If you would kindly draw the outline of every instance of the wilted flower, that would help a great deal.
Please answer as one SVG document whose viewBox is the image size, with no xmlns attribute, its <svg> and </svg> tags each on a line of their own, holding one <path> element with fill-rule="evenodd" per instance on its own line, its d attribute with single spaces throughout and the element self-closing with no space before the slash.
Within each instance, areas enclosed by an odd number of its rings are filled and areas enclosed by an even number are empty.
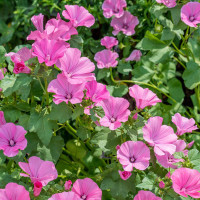
<svg viewBox="0 0 200 200">
<path fill-rule="evenodd" d="M 95 75 L 92 73 L 91 72 L 95 70 L 95 65 L 86 57 L 81 57 L 81 52 L 79 49 L 75 48 L 67 48 L 64 55 L 61 59 L 60 58 L 56 65 L 62 70 L 67 78 L 68 82 L 69 82 L 72 84 L 76 84 L 83 83 L 89 81 L 95 80 Z"/>
<path fill-rule="evenodd" d="M 184 5 L 181 9 L 181 19 L 183 22 L 191 27 L 197 27 L 197 23 L 198 25 L 200 22 L 200 3 L 198 2 L 188 2 L 188 3 Z"/>
<path fill-rule="evenodd" d="M 133 170 L 133 168 L 135 168 L 139 170 L 145 170 L 149 165 L 150 155 L 150 151 L 148 147 L 143 142 L 139 141 L 136 142 L 132 141 L 129 141 L 125 142 L 121 145 L 119 150 L 117 152 L 117 158 L 122 165 L 124 170 L 129 172 Z"/>
<path fill-rule="evenodd" d="M 116 60 L 119 56 L 116 52 L 112 52 L 111 50 L 104 49 L 106 50 L 103 50 L 99 52 L 96 53 L 94 59 L 97 63 L 97 67 L 101 69 L 104 68 L 116 67 L 118 63 L 118 61 Z"/>
<path fill-rule="evenodd" d="M 140 190 L 136 196 L 135 196 L 134 200 L 163 200 L 161 198 L 156 196 L 156 195 L 149 191 Z"/>
<path fill-rule="evenodd" d="M 130 12 L 126 11 L 125 11 L 123 16 L 119 18 L 113 18 L 111 22 L 111 26 L 114 28 L 113 35 L 116 35 L 121 31 L 126 35 L 130 36 L 134 34 L 135 32 L 135 28 L 139 23 L 139 21 L 137 17 L 132 15 L 131 14 Z"/>
<path fill-rule="evenodd" d="M 84 178 L 86 179 L 80 179 L 76 180 L 74 184 L 73 183 L 72 191 L 78 195 L 81 199 L 90 200 L 101 200 L 102 196 L 102 192 L 100 188 L 98 186 L 93 180 L 89 178 Z"/>
<path fill-rule="evenodd" d="M 102 106 L 105 113 L 105 115 L 104 117 L 100 119 L 100 124 L 103 126 L 108 127 L 112 130 L 114 130 L 120 127 L 121 126 L 121 122 L 126 122 L 128 119 L 129 114 L 130 116 L 130 110 L 128 110 L 129 104 L 129 103 L 126 99 L 122 98 L 114 97 L 110 96 L 110 97 L 98 103 L 98 106 Z"/>
<path fill-rule="evenodd" d="M 122 16 L 123 16 L 124 12 L 124 8 L 127 6 L 126 1 L 127 0 L 105 0 L 102 5 L 103 15 L 107 18 L 109 18 L 113 16 L 113 15 L 118 18 Z"/>
<path fill-rule="evenodd" d="M 2 111 L 0 111 L 0 126 L 6 124 L 6 121 L 4 117 L 4 112 Z"/>
<path fill-rule="evenodd" d="M 12 123 L 7 123 L 5 124 L 0 126 L 0 150 L 3 150 L 4 154 L 5 155 L 9 157 L 13 157 L 17 155 L 19 153 L 19 149 L 22 150 L 23 150 L 26 148 L 27 144 L 27 139 L 26 141 L 25 134 L 27 133 L 22 126 L 19 126 Z M 3 123 L 5 122 L 3 119 Z"/>
<path fill-rule="evenodd" d="M 176 125 L 177 129 L 177 133 L 176 133 L 178 136 L 183 135 L 183 134 L 188 132 L 190 133 L 194 130 L 198 129 L 196 125 L 195 124 L 195 120 L 193 118 L 189 119 L 180 115 L 181 114 L 177 113 L 172 117 L 172 122 Z"/>
<path fill-rule="evenodd" d="M 62 102 L 66 102 L 68 105 L 68 102 L 71 102 L 73 104 L 81 103 L 84 96 L 83 89 L 84 91 L 84 84 L 71 84 L 68 80 L 63 73 L 57 75 L 57 79 L 52 80 L 49 84 L 47 91 L 50 92 L 55 93 L 55 95 L 53 95 L 54 99 L 52 100 L 56 103 L 54 104 L 58 104 Z"/>
<path fill-rule="evenodd" d="M 70 20 L 74 27 L 83 26 L 90 27 L 95 23 L 95 19 L 94 16 L 89 13 L 83 6 L 73 5 L 65 5 L 66 10 L 63 11 L 62 14 L 66 19 Z"/>
<path fill-rule="evenodd" d="M 130 178 L 132 174 L 131 172 L 127 171 L 122 171 L 118 170 L 120 177 L 124 180 L 126 180 Z"/>
<path fill-rule="evenodd" d="M 39 41 L 34 42 L 32 46 L 33 46 L 33 55 L 38 57 L 39 63 L 41 63 L 46 62 L 44 63 L 48 66 L 51 66 L 56 63 L 59 58 L 63 57 L 64 54 L 66 50 L 67 45 L 68 44 L 63 41 L 51 40 L 49 40 L 45 38 Z"/>
<path fill-rule="evenodd" d="M 175 135 L 173 130 L 170 126 L 164 125 L 162 125 L 163 119 L 164 118 L 160 117 L 156 116 L 157 117 L 152 117 L 148 119 L 148 121 L 143 128 L 143 136 L 144 140 L 148 142 L 150 146 L 153 146 L 154 148 L 154 152 L 158 155 L 160 156 L 165 155 L 166 151 L 167 152 L 171 155 L 176 152 L 176 145 L 174 144 L 177 140 L 177 136 Z"/>
<path fill-rule="evenodd" d="M 66 190 L 70 190 L 72 183 L 71 179 L 70 181 L 69 179 L 68 181 L 66 181 L 64 185 L 65 189 Z"/>
<path fill-rule="evenodd" d="M 24 186 L 16 184 L 17 183 L 8 183 L 5 188 L 6 189 L 0 189 L 0 199 L 3 200 L 30 200 L 29 192 L 24 188 Z"/>
<path fill-rule="evenodd" d="M 130 96 L 134 98 L 136 102 L 136 107 L 139 109 L 143 109 L 148 106 L 156 105 L 159 101 L 160 102 L 162 101 L 157 97 L 155 93 L 154 93 L 150 90 L 147 88 L 143 89 L 143 88 L 137 85 L 135 85 L 129 88 L 129 92 Z"/>
<path fill-rule="evenodd" d="M 194 198 L 200 198 L 200 174 L 197 170 L 193 169 L 185 168 L 179 168 L 178 170 L 177 168 L 171 176 L 172 181 L 173 185 L 172 186 L 175 192 L 182 196 L 187 197 L 188 197 L 188 195 Z"/>
<path fill-rule="evenodd" d="M 165 188 L 165 183 L 162 181 L 160 181 L 159 186 L 161 189 Z"/>
<path fill-rule="evenodd" d="M 110 49 L 114 46 L 118 45 L 118 41 L 115 37 L 105 36 L 105 37 L 101 39 L 101 45 L 107 47 L 105 48 Z"/>
<path fill-rule="evenodd" d="M 129 61 L 139 61 L 142 55 L 141 51 L 139 50 L 133 50 L 129 57 L 124 60 Z"/>
</svg>

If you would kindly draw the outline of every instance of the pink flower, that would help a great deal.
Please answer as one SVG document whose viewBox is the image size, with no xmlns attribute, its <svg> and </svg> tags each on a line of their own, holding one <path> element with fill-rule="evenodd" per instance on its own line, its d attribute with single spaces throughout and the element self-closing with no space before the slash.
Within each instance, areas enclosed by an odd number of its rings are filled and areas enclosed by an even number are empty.
<svg viewBox="0 0 200 200">
<path fill-rule="evenodd" d="M 33 57 L 32 55 L 32 51 L 26 47 L 25 47 L 21 49 L 16 53 L 12 52 L 11 52 L 5 55 L 6 56 L 11 57 L 12 62 L 14 62 L 14 66 L 13 73 L 17 74 L 22 73 L 27 73 L 27 74 L 31 72 L 30 68 L 25 65 L 25 62 L 32 58 Z"/>
<path fill-rule="evenodd" d="M 176 152 L 176 146 L 174 143 L 176 142 L 177 138 L 177 137 L 174 133 L 173 129 L 171 127 L 164 125 L 162 125 L 163 119 L 164 118 L 160 117 L 156 116 L 157 117 L 153 117 L 149 118 L 147 123 L 143 128 L 143 136 L 144 140 L 148 142 L 150 146 L 152 146 L 154 147 L 154 151 L 156 154 L 160 156 L 165 155 L 166 151 L 167 152 L 171 155 Z"/>
<path fill-rule="evenodd" d="M 117 145 L 116 148 L 116 150 L 119 150 L 120 149 L 120 145 Z"/>
<path fill-rule="evenodd" d="M 3 200 L 30 200 L 29 192 L 24 188 L 24 186 L 16 184 L 11 182 L 6 185 L 5 189 L 0 189 L 0 199 Z"/>
<path fill-rule="evenodd" d="M 93 81 L 87 82 L 85 86 L 86 90 L 87 90 L 86 95 L 86 97 L 90 99 L 93 102 L 97 103 L 108 98 L 110 95 L 110 94 L 107 89 L 106 86 L 107 85 L 104 85 L 95 81 L 94 79 Z"/>
<path fill-rule="evenodd" d="M 122 171 L 118 170 L 119 174 L 121 178 L 121 179 L 126 180 L 130 178 L 132 174 L 130 173 L 132 172 L 126 171 Z"/>
<path fill-rule="evenodd" d="M 171 176 L 172 181 L 173 185 L 172 186 L 175 192 L 182 196 L 187 197 L 188 197 L 188 195 L 194 198 L 200 198 L 200 174 L 197 170 L 193 169 L 185 168 L 179 168 L 178 170 L 177 168 Z"/>
<path fill-rule="evenodd" d="M 177 159 L 172 155 L 170 155 L 167 151 L 164 155 L 160 156 L 156 154 L 157 161 L 165 168 L 168 168 L 177 169 L 178 166 L 174 165 L 176 163 L 180 162 L 184 162 L 184 160 L 182 159 Z"/>
<path fill-rule="evenodd" d="M 172 8 L 176 6 L 176 0 L 155 0 L 159 3 L 162 3 L 169 8 Z"/>
<path fill-rule="evenodd" d="M 28 174 L 22 173 L 20 173 L 20 175 L 26 177 L 30 177 L 31 181 L 34 185 L 34 194 L 38 196 L 41 191 L 42 187 L 45 186 L 51 181 L 56 179 L 58 175 L 57 171 L 53 162 L 48 161 L 44 161 L 39 158 L 39 157 L 34 156 L 29 158 L 28 163 L 20 162 L 18 163 L 20 167 L 23 171 L 27 173 Z"/>
<path fill-rule="evenodd" d="M 39 63 L 41 63 L 46 62 L 44 63 L 48 66 L 51 66 L 56 63 L 59 58 L 63 57 L 65 50 L 66 52 L 67 43 L 63 42 L 65 41 L 50 40 L 46 39 L 41 39 L 43 40 L 37 41 L 32 45 L 33 47 L 33 55 L 38 57 Z"/>
<path fill-rule="evenodd" d="M 139 21 L 137 17 L 132 15 L 131 14 L 130 12 L 126 11 L 125 11 L 123 16 L 119 18 L 113 18 L 111 22 L 111 26 L 114 28 L 113 35 L 117 35 L 121 30 L 125 35 L 129 36 L 133 35 L 135 32 L 135 28 L 139 23 Z"/>
<path fill-rule="evenodd" d="M 6 124 L 6 121 L 4 117 L 4 112 L 2 111 L 0 111 L 0 126 Z"/>
<path fill-rule="evenodd" d="M 135 113 L 133 117 L 134 120 L 137 120 L 138 116 L 138 113 Z"/>
<path fill-rule="evenodd" d="M 135 196 L 134 200 L 163 200 L 161 198 L 156 196 L 156 195 L 149 191 L 140 190 L 136 196 Z"/>
<path fill-rule="evenodd" d="M 176 133 L 178 136 L 183 135 L 183 134 L 188 132 L 190 133 L 194 130 L 198 129 L 196 125 L 193 124 L 195 124 L 195 120 L 193 118 L 189 119 L 185 117 L 183 117 L 178 113 L 177 113 L 172 117 L 172 121 L 177 127 L 177 133 Z"/>
<path fill-rule="evenodd" d="M 77 35 L 78 33 L 76 29 L 73 26 L 71 22 L 66 22 L 60 18 L 59 12 L 57 15 L 57 19 L 50 19 L 47 23 L 45 27 L 45 30 L 48 36 L 48 39 L 62 40 L 66 41 L 70 40 L 72 34 L 73 35 Z"/>
<path fill-rule="evenodd" d="M 117 158 L 122 165 L 124 170 L 129 172 L 133 170 L 134 167 L 139 170 L 145 170 L 149 165 L 150 155 L 150 151 L 149 149 L 143 142 L 139 141 L 136 142 L 132 141 L 127 141 L 122 144 L 120 148 L 117 152 Z"/>
<path fill-rule="evenodd" d="M 65 189 L 66 190 L 70 190 L 72 183 L 71 179 L 70 181 L 69 179 L 68 181 L 66 181 L 64 185 Z"/>
<path fill-rule="evenodd" d="M 197 27 L 197 23 L 198 25 L 200 22 L 200 3 L 198 2 L 188 2 L 188 3 L 184 5 L 181 9 L 181 19 L 183 22 L 191 27 Z"/>
<path fill-rule="evenodd" d="M 97 106 L 102 106 L 105 113 L 105 115 L 104 117 L 100 119 L 100 124 L 103 126 L 108 127 L 112 130 L 114 130 L 120 127 L 121 126 L 121 122 L 126 122 L 128 119 L 129 114 L 130 116 L 130 110 L 128 110 L 129 104 L 129 103 L 126 99 L 122 98 L 114 97 L 111 96 L 97 104 Z"/>
<path fill-rule="evenodd" d="M 124 60 L 129 61 L 139 61 L 141 56 L 142 56 L 142 54 L 140 50 L 133 50 L 129 57 Z"/>
<path fill-rule="evenodd" d="M 150 90 L 147 88 L 143 89 L 143 88 L 137 85 L 135 85 L 129 88 L 129 92 L 130 96 L 134 98 L 136 102 L 136 107 L 139 109 L 143 109 L 148 106 L 156 105 L 159 101 L 160 102 L 162 101 L 157 97 L 155 93 L 154 93 Z"/>
<path fill-rule="evenodd" d="M 68 81 L 64 74 L 63 73 L 57 75 L 57 79 L 52 80 L 49 84 L 47 91 L 50 92 L 55 93 L 55 95 L 53 95 L 54 99 L 52 100 L 56 103 L 54 104 L 59 104 L 62 102 L 66 102 L 67 105 L 69 101 L 70 102 L 73 104 L 81 103 L 84 96 L 83 89 L 84 91 L 84 84 L 72 84 L 69 82 Z"/>
<path fill-rule="evenodd" d="M 118 63 L 118 61 L 116 59 L 120 56 L 115 52 L 113 52 L 109 50 L 105 49 L 106 50 L 103 50 L 99 52 L 96 53 L 94 59 L 97 63 L 97 67 L 101 69 L 104 68 L 116 67 Z"/>
<path fill-rule="evenodd" d="M 83 26 L 90 27 L 95 23 L 95 19 L 94 16 L 89 13 L 84 7 L 76 5 L 65 5 L 66 10 L 63 11 L 62 14 L 65 18 L 70 20 L 74 27 Z"/>
<path fill-rule="evenodd" d="M 89 81 L 95 80 L 95 75 L 92 73 L 91 72 L 95 70 L 95 65 L 86 57 L 81 57 L 81 52 L 79 49 L 73 48 L 67 48 L 64 55 L 57 63 L 57 66 L 63 71 L 68 80 L 71 84 L 77 84 Z"/>
<path fill-rule="evenodd" d="M 5 124 L 0 126 L 0 150 L 3 150 L 4 155 L 9 156 L 7 157 L 12 157 L 16 156 L 19 152 L 19 148 L 21 150 L 24 150 L 25 149 L 27 145 L 27 141 L 25 137 L 26 132 L 27 133 L 22 126 L 18 126 L 12 123 L 7 123 Z M 3 122 L 4 124 L 4 121 Z"/>
<path fill-rule="evenodd" d="M 159 186 L 161 189 L 165 188 L 165 183 L 162 181 L 160 181 Z"/>
<path fill-rule="evenodd" d="M 107 47 L 105 48 L 110 49 L 114 46 L 118 45 L 118 40 L 117 39 L 113 37 L 105 36 L 105 37 L 101 39 L 101 45 Z"/>
<path fill-rule="evenodd" d="M 118 18 L 123 16 L 124 12 L 124 8 L 127 6 L 126 1 L 127 0 L 105 0 L 102 5 L 103 13 L 103 15 L 107 18 L 109 18 L 113 16 L 113 15 Z"/>
<path fill-rule="evenodd" d="M 79 197 L 76 193 L 72 192 L 63 192 L 61 193 L 54 194 L 51 198 L 47 199 L 50 200 L 65 200 L 63 199 L 70 200 L 83 200 L 80 198 Z"/>
<path fill-rule="evenodd" d="M 102 191 L 101 190 L 98 186 L 93 180 L 89 178 L 84 178 L 86 179 L 80 179 L 76 180 L 74 184 L 73 183 L 72 191 L 78 195 L 81 199 L 90 200 L 101 200 L 102 195 Z"/>
<path fill-rule="evenodd" d="M 187 144 L 187 148 L 191 148 L 193 146 L 194 142 L 193 140 L 192 142 L 191 142 Z"/>
</svg>

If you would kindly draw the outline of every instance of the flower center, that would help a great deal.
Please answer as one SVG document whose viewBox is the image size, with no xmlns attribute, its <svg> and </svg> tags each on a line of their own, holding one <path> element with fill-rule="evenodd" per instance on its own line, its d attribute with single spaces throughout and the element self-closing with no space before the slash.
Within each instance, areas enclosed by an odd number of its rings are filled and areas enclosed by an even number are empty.
<svg viewBox="0 0 200 200">
<path fill-rule="evenodd" d="M 122 28 L 124 29 L 128 29 L 130 27 L 126 24 L 125 25 L 124 23 Z"/>
<path fill-rule="evenodd" d="M 111 123 L 113 123 L 117 120 L 113 117 L 110 119 Z"/>
<path fill-rule="evenodd" d="M 119 9 L 117 8 L 116 7 L 113 11 L 113 13 L 119 13 Z"/>
<path fill-rule="evenodd" d="M 194 16 L 190 16 L 189 19 L 192 23 L 195 19 L 195 17 Z"/>
<path fill-rule="evenodd" d="M 50 55 L 47 55 L 46 58 L 47 61 L 50 61 Z"/>
<path fill-rule="evenodd" d="M 9 144 L 11 147 L 15 146 L 15 144 L 14 140 L 10 140 Z"/>
<path fill-rule="evenodd" d="M 72 95 L 71 94 L 67 94 L 66 97 L 67 99 L 71 99 L 72 97 Z"/>
<path fill-rule="evenodd" d="M 135 158 L 134 157 L 130 157 L 129 160 L 132 164 L 133 163 L 135 162 Z"/>
<path fill-rule="evenodd" d="M 85 194 L 81 196 L 82 197 L 80 198 L 85 200 L 87 198 Z"/>
<path fill-rule="evenodd" d="M 122 173 L 125 178 L 128 174 L 128 173 L 129 172 L 125 171 Z"/>
</svg>

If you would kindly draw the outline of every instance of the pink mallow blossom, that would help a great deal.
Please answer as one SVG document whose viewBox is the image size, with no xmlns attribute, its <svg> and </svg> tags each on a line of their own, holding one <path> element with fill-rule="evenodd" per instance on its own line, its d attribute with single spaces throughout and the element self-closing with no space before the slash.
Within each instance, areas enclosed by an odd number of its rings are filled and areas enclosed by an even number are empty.
<svg viewBox="0 0 200 200">
<path fill-rule="evenodd" d="M 27 66 L 26 66 L 25 62 L 32 58 L 33 57 L 32 54 L 32 50 L 31 50 L 26 47 L 24 47 L 17 52 L 18 53 L 11 52 L 5 55 L 6 56 L 10 57 L 12 61 L 13 63 L 14 61 L 14 66 L 13 73 L 17 74 L 22 73 L 27 73 L 27 74 L 31 72 L 30 68 Z"/>
<path fill-rule="evenodd" d="M 126 1 L 127 0 L 105 0 L 102 5 L 103 14 L 106 18 L 110 18 L 110 17 L 114 16 L 118 18 L 123 16 L 124 12 L 124 8 L 127 6 Z"/>
<path fill-rule="evenodd" d="M 66 19 L 70 20 L 74 27 L 83 26 L 90 27 L 95 23 L 95 19 L 94 16 L 89 13 L 83 6 L 73 5 L 65 5 L 66 10 L 63 11 L 62 14 Z"/>
<path fill-rule="evenodd" d="M 118 63 L 118 61 L 116 60 L 119 56 L 118 53 L 114 52 L 113 52 L 110 50 L 108 50 L 106 49 L 96 53 L 94 59 L 97 63 L 97 67 L 100 69 L 105 68 L 116 67 Z"/>
<path fill-rule="evenodd" d="M 105 48 L 110 49 L 114 46 L 118 45 L 118 41 L 115 37 L 105 36 L 105 37 L 101 39 L 101 45 L 107 47 Z"/>
<path fill-rule="evenodd" d="M 113 18 L 111 22 L 111 26 L 114 28 L 113 35 L 117 35 L 121 30 L 125 35 L 129 36 L 133 35 L 135 32 L 135 28 L 139 23 L 139 21 L 137 17 L 132 15 L 130 12 L 126 11 L 125 11 L 123 16 L 119 18 Z"/>
<path fill-rule="evenodd" d="M 188 2 L 187 4 L 183 5 L 183 7 L 181 9 L 181 20 L 186 24 L 191 27 L 197 27 L 197 23 L 198 25 L 200 22 L 200 3 L 198 2 Z"/>
<path fill-rule="evenodd" d="M 161 101 L 157 96 L 157 95 L 147 88 L 143 89 L 143 88 L 137 85 L 135 85 L 129 88 L 129 92 L 130 96 L 134 98 L 136 102 L 136 107 L 139 109 L 143 109 L 148 106 L 156 105 L 158 102 L 162 102 Z"/>
<path fill-rule="evenodd" d="M 192 133 L 193 130 L 197 130 L 198 129 L 196 125 L 195 124 L 195 120 L 193 118 L 189 119 L 180 115 L 181 114 L 177 113 L 172 117 L 172 122 L 176 125 L 177 129 L 176 135 L 177 134 L 179 136 L 184 134 L 185 133 Z"/>
<path fill-rule="evenodd" d="M 89 81 L 95 80 L 95 75 L 92 73 L 91 72 L 95 70 L 95 65 L 86 57 L 81 57 L 81 52 L 79 49 L 75 48 L 67 48 L 64 55 L 61 59 L 60 58 L 56 65 L 63 71 L 68 80 L 71 84 L 76 84 L 83 83 Z"/>
<path fill-rule="evenodd" d="M 65 192 L 59 193 L 52 195 L 52 197 L 47 200 L 82 200 L 77 194 L 71 191 L 69 192 Z"/>
<path fill-rule="evenodd" d="M 109 91 L 107 90 L 106 85 L 104 85 L 100 83 L 96 82 L 98 81 L 92 80 L 94 81 L 87 82 L 85 86 L 86 90 L 87 90 L 86 95 L 87 98 L 89 99 L 93 102 L 97 103 L 108 98 L 110 95 Z"/>
<path fill-rule="evenodd" d="M 162 181 L 160 181 L 159 184 L 159 186 L 161 189 L 165 188 L 165 183 Z"/>
<path fill-rule="evenodd" d="M 78 33 L 77 31 L 73 26 L 71 22 L 66 22 L 60 18 L 59 12 L 57 15 L 57 19 L 51 19 L 46 23 L 45 28 L 46 34 L 48 35 L 48 39 L 52 39 L 59 40 L 67 41 L 70 40 L 72 34 L 73 35 L 77 35 Z"/>
<path fill-rule="evenodd" d="M 129 61 L 139 61 L 142 55 L 141 51 L 139 50 L 133 50 L 129 57 L 124 60 Z"/>
<path fill-rule="evenodd" d="M 68 190 L 66 191 L 70 190 L 72 183 L 72 182 L 73 181 L 69 180 L 65 182 L 64 186 L 65 190 Z"/>
<path fill-rule="evenodd" d="M 74 184 L 73 183 L 72 191 L 78 195 L 81 199 L 86 200 L 101 200 L 102 196 L 102 192 L 100 188 L 98 186 L 93 180 L 89 178 L 84 178 L 86 179 L 80 179 L 76 180 Z"/>
<path fill-rule="evenodd" d="M 177 168 L 171 176 L 172 181 L 173 185 L 172 186 L 175 192 L 182 196 L 186 197 L 190 196 L 193 198 L 200 198 L 200 172 L 194 169 L 184 168 L 179 168 L 178 170 Z"/>
<path fill-rule="evenodd" d="M 97 104 L 98 106 L 102 106 L 105 113 L 105 115 L 104 117 L 100 119 L 100 125 L 103 126 L 108 127 L 111 129 L 109 130 L 114 130 L 120 127 L 121 126 L 121 122 L 125 122 L 128 121 L 128 118 L 130 114 L 130 110 L 128 109 L 129 105 L 129 103 L 126 99 L 122 98 L 114 97 L 111 96 L 105 100 L 102 101 Z"/>
<path fill-rule="evenodd" d="M 19 148 L 21 150 L 23 150 L 26 148 L 27 144 L 27 139 L 26 141 L 25 134 L 27 133 L 22 126 L 16 125 L 12 123 L 7 123 L 5 124 L 0 126 L 0 150 L 3 150 L 4 155 L 9 156 L 7 157 L 12 157 L 16 156 L 19 152 Z M 3 122 L 4 124 L 4 121 Z"/>
<path fill-rule="evenodd" d="M 156 195 L 149 191 L 140 190 L 136 196 L 135 195 L 134 200 L 163 200 L 161 198 L 156 196 Z"/>
<path fill-rule="evenodd" d="M 164 118 L 160 117 L 156 116 L 157 117 L 152 117 L 148 119 L 148 121 L 143 128 L 143 136 L 144 140 L 148 142 L 150 146 L 153 146 L 154 148 L 154 152 L 158 155 L 160 156 L 165 155 L 166 151 L 167 152 L 171 155 L 176 152 L 176 145 L 174 144 L 177 140 L 177 136 L 176 135 L 171 127 L 166 125 L 162 125 L 163 119 Z"/>
<path fill-rule="evenodd" d="M 49 182 L 56 179 L 58 175 L 57 171 L 53 162 L 49 161 L 44 161 L 39 158 L 39 157 L 34 156 L 29 158 L 28 163 L 20 162 L 18 163 L 20 167 L 26 174 L 24 173 L 20 173 L 20 175 L 26 177 L 30 177 L 31 181 L 34 185 L 34 195 L 37 196 L 39 195 L 42 189 L 42 187 L 46 186 Z"/>
<path fill-rule="evenodd" d="M 51 40 L 46 39 L 42 39 L 42 40 L 34 42 L 32 46 L 33 48 L 33 55 L 38 57 L 39 63 L 41 63 L 46 62 L 44 63 L 48 66 L 51 66 L 56 63 L 59 58 L 63 57 L 64 54 L 66 50 L 67 45 L 68 44 L 63 41 Z"/>
<path fill-rule="evenodd" d="M 28 191 L 26 190 L 24 186 L 16 184 L 16 183 L 11 182 L 6 185 L 5 189 L 0 189 L 0 199 L 3 200 L 30 200 L 30 196 Z"/>
<path fill-rule="evenodd" d="M 121 178 L 121 179 L 126 180 L 130 178 L 132 174 L 131 172 L 127 171 L 122 171 L 118 170 L 119 174 Z"/>
<path fill-rule="evenodd" d="M 125 142 L 121 145 L 119 150 L 117 152 L 117 158 L 122 165 L 124 170 L 129 172 L 133 170 L 133 168 L 135 168 L 139 170 L 145 170 L 149 165 L 150 155 L 150 151 L 148 147 L 143 142 L 139 141 L 136 142 L 132 141 L 129 141 Z"/>
<path fill-rule="evenodd" d="M 66 77 L 63 73 L 57 75 L 57 79 L 52 80 L 49 84 L 47 91 L 53 93 L 55 93 L 56 94 L 52 96 L 55 98 L 53 100 L 55 104 L 59 104 L 62 102 L 66 102 L 67 105 L 69 101 L 70 102 L 73 104 L 81 103 L 84 96 L 83 89 L 84 91 L 84 84 L 72 84 L 69 82 L 68 81 Z"/>
<path fill-rule="evenodd" d="M 168 7 L 168 8 L 172 8 L 176 6 L 176 0 L 155 0 L 158 2 L 156 3 L 161 3 Z"/>
</svg>

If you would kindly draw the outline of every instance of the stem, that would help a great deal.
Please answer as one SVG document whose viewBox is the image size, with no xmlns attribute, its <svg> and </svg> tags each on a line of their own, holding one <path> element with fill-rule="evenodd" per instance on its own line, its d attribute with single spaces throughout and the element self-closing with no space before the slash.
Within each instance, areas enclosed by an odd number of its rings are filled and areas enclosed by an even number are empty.
<svg viewBox="0 0 200 200">
<path fill-rule="evenodd" d="M 45 88 L 44 88 L 42 83 L 39 77 L 37 75 L 37 78 L 44 93 L 45 94 L 46 93 Z"/>
<path fill-rule="evenodd" d="M 175 44 L 174 42 L 170 43 L 172 44 L 176 51 L 178 53 L 185 57 L 186 55 L 181 52 Z"/>
<path fill-rule="evenodd" d="M 47 78 L 44 78 L 45 83 L 45 87 L 46 101 L 46 105 L 49 106 L 49 94 L 47 90 L 48 86 Z"/>
<path fill-rule="evenodd" d="M 186 69 L 186 67 L 179 59 L 174 56 L 173 58 L 182 66 L 183 66 L 184 69 Z"/>
<path fill-rule="evenodd" d="M 199 85 L 195 88 L 195 92 L 198 104 L 199 108 L 200 111 L 200 98 L 199 89 L 200 89 Z"/>
<path fill-rule="evenodd" d="M 155 85 L 146 83 L 144 82 L 135 81 L 131 80 L 116 80 L 113 78 L 112 69 L 113 68 L 110 68 L 110 72 L 111 78 L 112 81 L 117 84 L 118 83 L 131 83 L 136 84 L 145 85 L 147 86 L 155 89 L 163 94 L 173 101 L 175 103 L 177 103 L 177 101 L 167 94 L 157 87 Z"/>
</svg>

